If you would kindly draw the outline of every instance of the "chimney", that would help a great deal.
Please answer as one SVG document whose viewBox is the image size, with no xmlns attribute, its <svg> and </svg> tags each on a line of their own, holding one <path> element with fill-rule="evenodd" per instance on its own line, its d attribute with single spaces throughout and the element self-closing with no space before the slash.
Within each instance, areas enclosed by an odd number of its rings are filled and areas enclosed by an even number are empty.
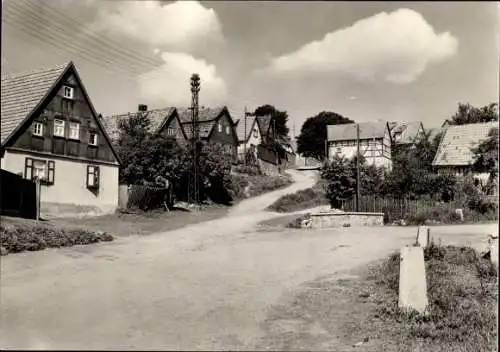
<svg viewBox="0 0 500 352">
<path fill-rule="evenodd" d="M 138 106 L 138 110 L 139 112 L 143 112 L 147 111 L 147 105 L 143 104 L 139 104 Z"/>
</svg>

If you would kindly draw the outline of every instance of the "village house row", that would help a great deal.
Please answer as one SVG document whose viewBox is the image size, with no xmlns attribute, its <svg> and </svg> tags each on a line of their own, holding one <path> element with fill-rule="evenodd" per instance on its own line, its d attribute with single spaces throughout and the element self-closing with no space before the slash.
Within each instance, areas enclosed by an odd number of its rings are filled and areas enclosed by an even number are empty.
<svg viewBox="0 0 500 352">
<path fill-rule="evenodd" d="M 118 204 L 120 160 L 116 151 L 116 143 L 119 138 L 119 121 L 138 113 L 147 114 L 151 122 L 151 132 L 174 138 L 182 145 L 191 141 L 191 110 L 183 107 L 171 107 L 149 110 L 143 105 L 136 111 L 114 116 L 102 116 L 96 112 L 74 64 L 71 62 L 54 68 L 26 73 L 2 76 L 1 125 L 1 169 L 29 180 L 39 178 L 42 184 L 40 197 L 42 208 L 50 212 L 64 212 L 67 207 L 75 207 L 84 212 L 93 209 L 100 213 L 114 212 Z M 206 142 L 223 144 L 231 152 L 235 163 L 243 159 L 245 150 L 254 150 L 263 143 L 278 141 L 286 152 L 283 162 L 304 165 L 308 160 L 296 155 L 296 143 L 293 137 L 290 143 L 276 137 L 271 116 L 243 116 L 236 120 L 226 107 L 200 108 L 198 122 L 199 137 Z M 424 127 L 421 122 L 395 122 L 373 121 L 359 124 L 360 151 L 368 162 L 378 166 L 391 167 L 391 146 L 395 144 L 413 144 L 424 134 Z M 460 174 L 468 170 L 473 162 L 469 146 L 487 138 L 492 123 L 443 127 L 444 134 L 434 162 L 435 167 L 453 171 Z M 328 126 L 326 146 L 330 158 L 334 155 L 354 156 L 357 150 L 357 132 L 355 124 Z M 271 160 L 264 152 L 257 156 L 263 164 L 280 164 L 283 160 Z"/>
</svg>

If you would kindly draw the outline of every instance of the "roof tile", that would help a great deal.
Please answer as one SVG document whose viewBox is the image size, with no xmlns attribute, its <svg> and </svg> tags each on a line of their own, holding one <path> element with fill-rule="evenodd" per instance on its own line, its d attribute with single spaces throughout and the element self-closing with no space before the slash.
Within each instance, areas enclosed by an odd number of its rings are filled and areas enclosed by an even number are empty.
<svg viewBox="0 0 500 352">
<path fill-rule="evenodd" d="M 499 127 L 497 120 L 496 122 L 479 123 L 453 126 L 448 126 L 445 131 L 433 162 L 433 165 L 438 166 L 464 166 L 471 165 L 474 160 L 474 156 L 471 150 L 483 141 L 486 140 L 491 129 Z"/>
<path fill-rule="evenodd" d="M 356 123 L 349 123 L 350 124 L 327 125 L 327 137 L 328 141 L 355 140 L 357 139 Z M 359 123 L 359 138 L 362 139 L 383 138 L 385 134 L 386 130 L 387 123 L 382 121 L 376 121 L 372 122 L 365 122 Z"/>
<path fill-rule="evenodd" d="M 7 75 L 1 76 L 1 143 L 4 144 L 13 131 L 21 124 L 49 92 L 58 79 L 69 65 L 68 63 L 48 69 L 40 70 L 24 73 Z"/>
</svg>

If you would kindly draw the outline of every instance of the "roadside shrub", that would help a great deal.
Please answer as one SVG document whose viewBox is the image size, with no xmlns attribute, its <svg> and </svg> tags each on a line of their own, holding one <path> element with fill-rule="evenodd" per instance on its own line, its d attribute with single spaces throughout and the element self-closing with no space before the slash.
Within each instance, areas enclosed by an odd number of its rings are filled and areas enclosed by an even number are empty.
<svg viewBox="0 0 500 352">
<path fill-rule="evenodd" d="M 291 228 L 302 228 L 302 221 L 310 219 L 310 214 L 304 214 L 290 222 L 286 227 Z"/>
<path fill-rule="evenodd" d="M 250 187 L 249 190 L 250 196 L 257 196 L 262 194 L 268 192 L 276 190 L 283 188 L 292 184 L 293 182 L 292 178 L 287 174 L 281 174 L 283 175 L 271 176 L 265 176 L 265 175 L 250 177 L 249 180 Z"/>
<path fill-rule="evenodd" d="M 439 221 L 441 223 L 453 223 L 460 222 L 460 216 L 453 211 L 448 208 L 443 208 L 439 206 L 433 209 L 429 209 L 420 211 L 415 214 L 408 215 L 406 218 L 407 223 L 411 225 L 424 225 L 427 220 Z"/>
<path fill-rule="evenodd" d="M 233 166 L 233 172 L 236 173 L 250 175 L 250 176 L 261 175 L 262 173 L 258 165 L 235 165 L 237 166 Z"/>
<path fill-rule="evenodd" d="M 114 239 L 111 234 L 103 232 L 94 232 L 81 229 L 59 229 L 40 226 L 28 227 L 24 227 L 4 226 L 3 223 L 0 227 L 0 241 L 1 245 L 7 253 L 16 253 L 26 251 L 36 251 L 51 247 L 53 248 L 74 246 L 75 245 L 83 245 L 105 241 L 111 241 Z"/>
</svg>

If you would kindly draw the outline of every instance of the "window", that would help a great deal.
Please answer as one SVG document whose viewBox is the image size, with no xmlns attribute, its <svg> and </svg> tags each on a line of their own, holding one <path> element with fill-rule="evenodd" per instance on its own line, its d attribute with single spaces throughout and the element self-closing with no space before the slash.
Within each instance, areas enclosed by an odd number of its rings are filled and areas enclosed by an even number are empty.
<svg viewBox="0 0 500 352">
<path fill-rule="evenodd" d="M 71 122 L 69 124 L 69 138 L 72 139 L 79 140 L 80 138 L 79 134 L 80 130 L 80 125 L 79 123 Z"/>
<path fill-rule="evenodd" d="M 218 123 L 218 132 L 222 132 L 223 128 L 222 130 L 222 124 Z"/>
<path fill-rule="evenodd" d="M 33 135 L 38 136 L 43 136 L 43 123 L 39 122 L 34 122 L 33 129 Z"/>
<path fill-rule="evenodd" d="M 74 97 L 74 88 L 68 86 L 64 86 L 63 89 L 63 94 L 64 98 L 71 99 L 75 98 Z"/>
<path fill-rule="evenodd" d="M 100 188 L 99 187 L 99 167 L 97 166 L 88 165 L 87 168 L 87 188 L 96 189 Z"/>
<path fill-rule="evenodd" d="M 258 129 L 256 128 L 253 129 L 253 134 L 254 138 L 258 138 Z"/>
<path fill-rule="evenodd" d="M 175 135 L 175 131 L 174 128 L 169 127 L 168 129 L 167 127 L 167 135 L 169 136 L 173 136 Z"/>
<path fill-rule="evenodd" d="M 225 128 L 226 132 L 226 134 L 228 134 L 229 136 L 230 132 L 230 127 L 228 126 L 226 126 L 226 130 Z"/>
<path fill-rule="evenodd" d="M 54 136 L 63 137 L 65 136 L 65 121 L 56 119 L 55 121 L 54 119 Z"/>
<path fill-rule="evenodd" d="M 89 131 L 89 145 L 96 146 L 98 145 L 98 134 L 95 132 L 91 131 L 90 133 Z"/>
<path fill-rule="evenodd" d="M 47 161 L 38 159 L 26 158 L 25 161 L 25 172 L 24 174 L 26 179 L 33 180 L 39 179 L 42 183 L 47 184 L 54 184 L 55 168 L 55 162 L 51 160 Z"/>
</svg>

